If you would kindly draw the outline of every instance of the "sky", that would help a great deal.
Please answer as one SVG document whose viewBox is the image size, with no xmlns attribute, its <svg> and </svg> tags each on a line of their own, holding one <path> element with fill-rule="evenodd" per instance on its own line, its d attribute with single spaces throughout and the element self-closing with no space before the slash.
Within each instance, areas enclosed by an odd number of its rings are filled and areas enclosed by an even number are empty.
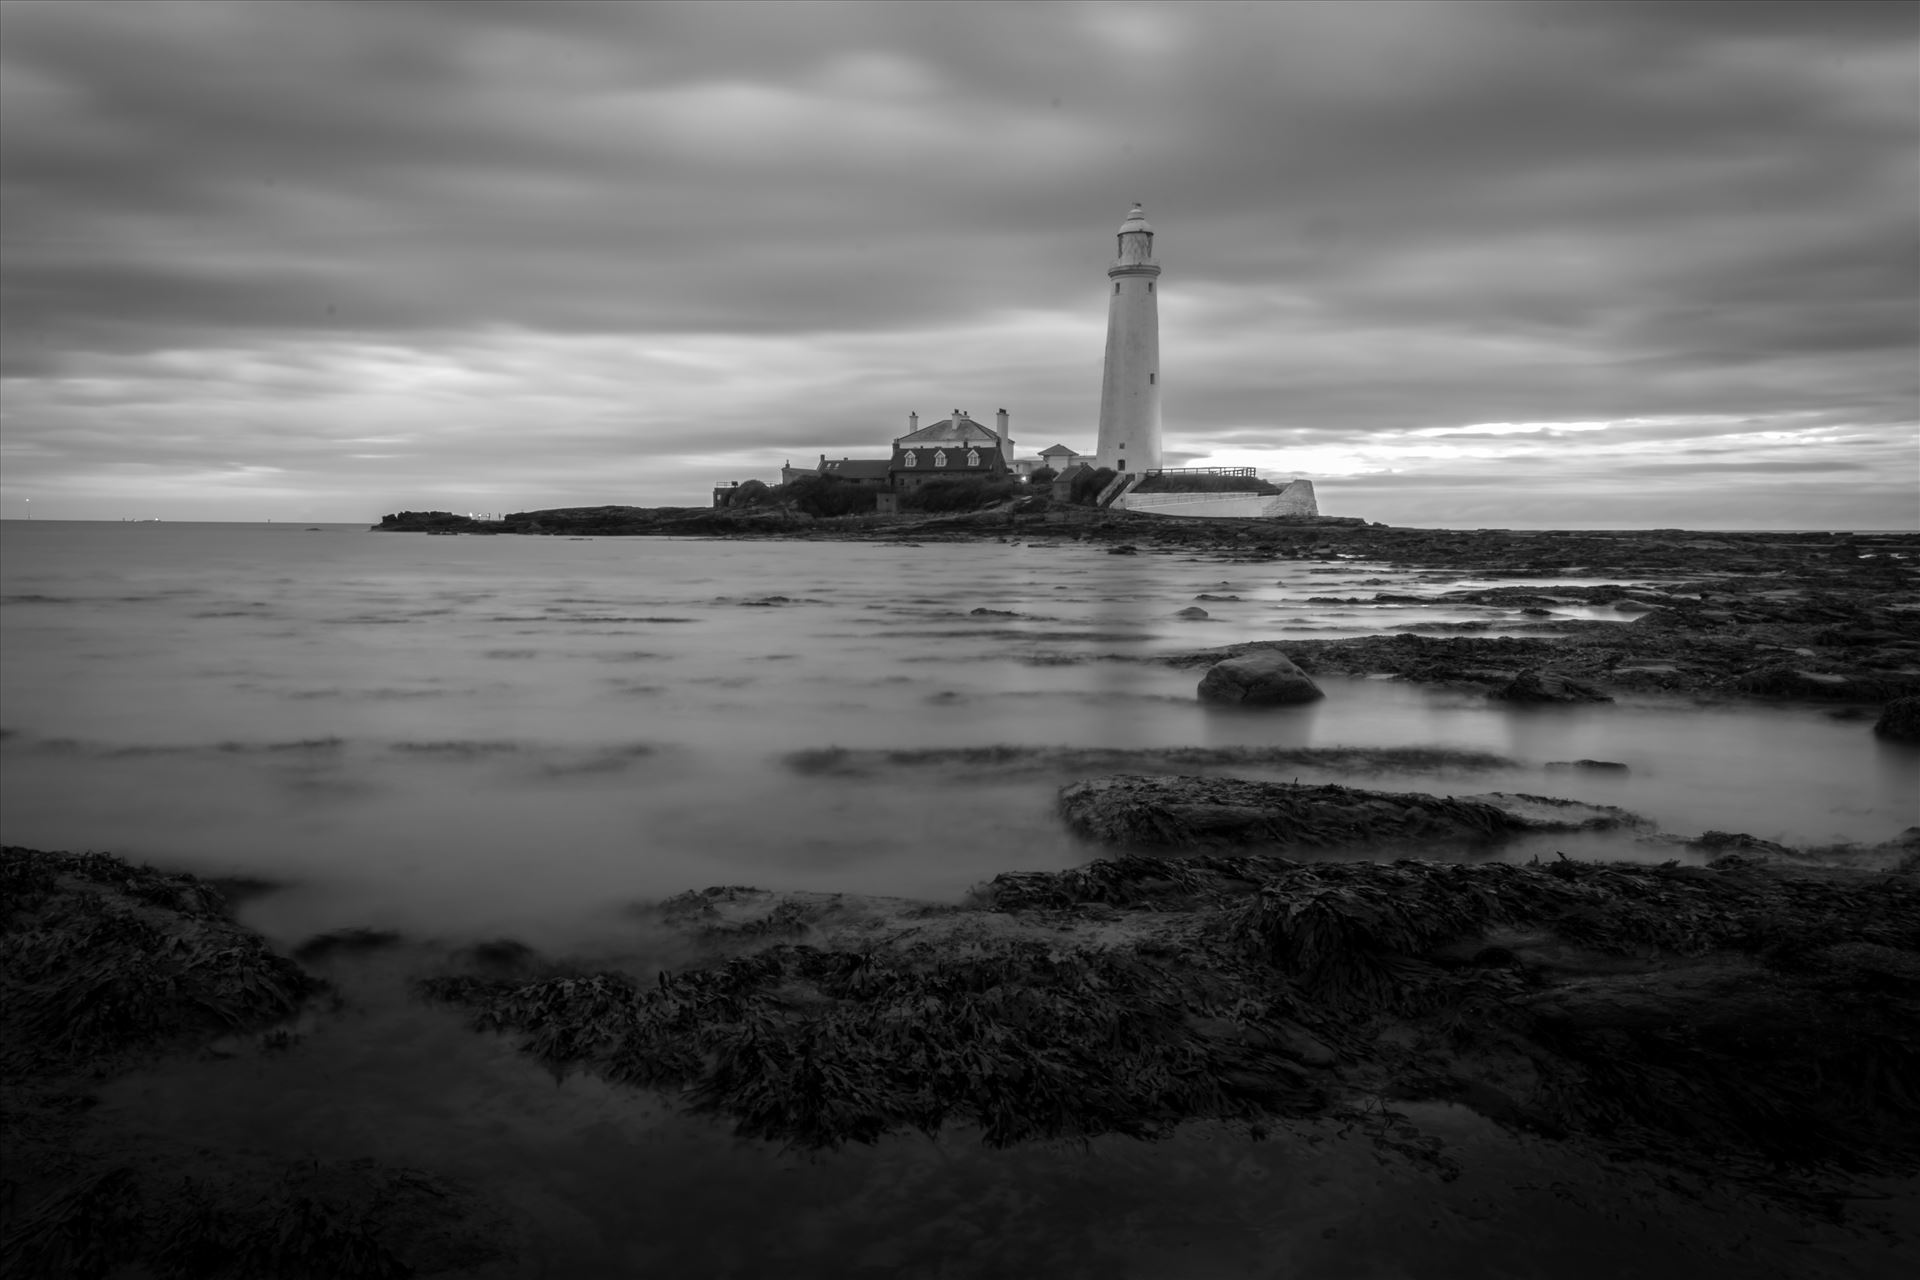
<svg viewBox="0 0 1920 1280">
<path fill-rule="evenodd" d="M 369 521 L 397 510 L 507 511 L 571 505 L 706 505 L 711 486 L 833 456 L 882 456 L 908 420 L 1008 409 L 1019 452 L 1094 446 L 1113 232 L 1137 200 L 1157 227 L 1166 464 L 1243 465 L 1314 480 L 1323 512 L 1403 525 L 1538 528 L 1920 528 L 1920 7 L 1909 3 L 1547 2 L 626 4 L 536 0 L 229 3 L 0 1 L 0 515 L 11 518 Z"/>
</svg>

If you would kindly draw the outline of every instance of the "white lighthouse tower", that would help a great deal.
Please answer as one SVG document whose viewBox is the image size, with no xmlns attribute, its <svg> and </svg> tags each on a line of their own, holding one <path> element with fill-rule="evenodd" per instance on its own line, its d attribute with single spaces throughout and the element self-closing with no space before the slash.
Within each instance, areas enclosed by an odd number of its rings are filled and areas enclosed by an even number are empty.
<svg viewBox="0 0 1920 1280">
<path fill-rule="evenodd" d="M 1107 273 L 1112 282 L 1095 466 L 1122 471 L 1152 471 L 1161 467 L 1161 416 L 1156 281 L 1162 270 L 1153 257 L 1154 231 L 1137 202 L 1118 231 L 1118 256 Z"/>
</svg>

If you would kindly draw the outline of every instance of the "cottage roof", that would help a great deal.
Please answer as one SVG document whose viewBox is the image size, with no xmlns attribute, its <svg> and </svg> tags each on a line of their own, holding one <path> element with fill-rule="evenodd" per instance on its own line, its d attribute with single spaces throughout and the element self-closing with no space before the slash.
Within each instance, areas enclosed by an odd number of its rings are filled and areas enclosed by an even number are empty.
<svg viewBox="0 0 1920 1280">
<path fill-rule="evenodd" d="M 1057 443 L 1040 451 L 1040 457 L 1045 458 L 1059 456 L 1076 457 L 1081 456 L 1078 452 L 1062 444 Z"/>
<path fill-rule="evenodd" d="M 1001 438 L 995 431 L 965 416 L 941 420 L 897 439 L 896 446 L 911 446 L 945 444 L 977 444 L 998 446 Z"/>
<path fill-rule="evenodd" d="M 844 459 L 826 460 L 821 467 L 821 474 L 838 476 L 844 479 L 884 480 L 888 476 L 892 459 Z"/>
</svg>

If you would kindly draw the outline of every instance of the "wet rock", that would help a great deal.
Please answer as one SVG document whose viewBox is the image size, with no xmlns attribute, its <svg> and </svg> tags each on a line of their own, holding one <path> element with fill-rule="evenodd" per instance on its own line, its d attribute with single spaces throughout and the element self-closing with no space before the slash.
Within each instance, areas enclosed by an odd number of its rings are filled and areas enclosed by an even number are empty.
<svg viewBox="0 0 1920 1280">
<path fill-rule="evenodd" d="M 1549 762 L 1543 767 L 1550 772 L 1567 772 L 1586 771 L 1625 774 L 1630 772 L 1629 766 L 1624 763 L 1589 759 L 1581 759 L 1572 761 L 1561 761 Z"/>
<path fill-rule="evenodd" d="M 1242 599 L 1238 595 L 1226 594 L 1213 594 L 1203 593 L 1196 596 L 1197 600 L 1213 602 L 1238 602 Z"/>
<path fill-rule="evenodd" d="M 1224 705 L 1259 706 L 1293 705 L 1317 700 L 1325 696 L 1318 686 L 1283 653 L 1274 649 L 1257 650 L 1218 663 L 1208 670 L 1197 685 L 1197 696 L 1204 702 Z"/>
<path fill-rule="evenodd" d="M 1072 783 L 1059 792 L 1059 811 L 1075 833 L 1100 842 L 1177 849 L 1253 846 L 1299 849 L 1369 848 L 1411 841 L 1478 844 L 1495 842 L 1531 832 L 1594 830 L 1640 825 L 1641 819 L 1615 808 L 1544 797 L 1495 793 L 1470 797 L 1439 797 L 1416 793 L 1376 792 L 1334 785 L 1304 785 L 1231 778 L 1166 775 L 1111 775 Z"/>
<path fill-rule="evenodd" d="M 1196 620 L 1210 618 L 1208 610 L 1195 606 L 1191 606 L 1178 611 L 1177 617 Z"/>
<path fill-rule="evenodd" d="M 1492 699 L 1523 703 L 1564 703 L 1609 702 L 1613 699 L 1592 685 L 1554 671 L 1527 667 L 1506 684 L 1487 695 Z"/>
<path fill-rule="evenodd" d="M 395 947 L 401 942 L 401 937 L 397 932 L 359 927 L 330 931 L 309 938 L 293 949 L 293 956 L 304 964 L 314 964 L 342 954 L 358 954 Z"/>
<path fill-rule="evenodd" d="M 1177 1122 L 1322 1117 L 1360 1126 L 1382 1099 L 1453 1101 L 1579 1154 L 1626 1157 L 1820 1203 L 1854 1173 L 1907 1177 L 1920 1167 L 1920 1103 L 1903 1088 L 1920 1025 L 1919 886 L 1905 876 L 1807 874 L 1746 863 L 1698 866 L 1331 861 L 1198 853 L 1184 858 L 1117 856 L 1058 872 L 1003 873 L 963 906 L 929 912 L 873 899 L 838 917 L 782 894 L 744 906 L 804 906 L 813 925 L 803 946 L 776 935 L 687 924 L 716 954 L 643 986 L 623 971 L 556 976 L 518 985 L 448 977 L 420 983 L 423 995 L 470 1008 L 476 1026 L 521 1031 L 523 1049 L 554 1071 L 587 1070 L 619 1086 L 658 1089 L 732 1122 L 741 1136 L 822 1149 L 962 1125 L 991 1147 L 1107 1134 L 1163 1135 Z M 1444 1164 L 1444 1155 L 1408 1145 L 1406 1129 L 1379 1129 L 1381 1153 Z"/>
<path fill-rule="evenodd" d="M 1295 747 L 1259 745 L 1134 748 L 1106 747 L 1041 747 L 1022 743 L 964 747 L 871 749 L 817 748 L 795 751 L 781 758 L 785 767 L 805 776 L 868 777 L 895 770 L 936 769 L 951 778 L 1058 776 L 1063 780 L 1113 772 L 1163 773 L 1195 768 L 1306 768 L 1348 776 L 1478 773 L 1519 769 L 1518 761 L 1492 753 L 1436 747 Z"/>
<path fill-rule="evenodd" d="M 1898 698 L 1888 703 L 1874 726 L 1874 734 L 1899 742 L 1920 743 L 1920 696 Z"/>
<path fill-rule="evenodd" d="M 232 920 L 218 891 L 192 876 L 169 874 L 103 854 L 73 854 L 7 847 L 0 855 L 0 1020 L 0 1075 L 74 1069 L 106 1071 L 166 1045 L 268 1026 L 292 1016 L 322 984 Z"/>
<path fill-rule="evenodd" d="M 1805 671 L 1787 664 L 1773 664 L 1741 674 L 1733 680 L 1732 686 L 1736 691 L 1768 697 L 1827 699 L 1857 695 L 1852 682 L 1844 675 Z"/>
<path fill-rule="evenodd" d="M 1107 549 L 1107 554 L 1112 555 L 1134 555 L 1138 554 L 1138 548 L 1131 544 L 1122 544 Z"/>
</svg>

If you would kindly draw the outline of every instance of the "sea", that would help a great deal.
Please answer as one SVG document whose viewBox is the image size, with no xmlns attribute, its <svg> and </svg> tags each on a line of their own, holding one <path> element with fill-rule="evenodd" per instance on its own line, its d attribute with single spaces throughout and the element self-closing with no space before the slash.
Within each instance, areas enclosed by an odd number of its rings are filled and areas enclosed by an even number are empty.
<svg viewBox="0 0 1920 1280">
<path fill-rule="evenodd" d="M 958 542 L 430 536 L 341 524 L 13 521 L 0 524 L 0 830 L 7 845 L 110 852 L 243 885 L 239 916 L 282 947 L 342 928 L 392 931 L 400 945 L 334 963 L 356 1016 L 313 1026 L 300 1053 L 166 1064 L 108 1088 L 105 1103 L 164 1132 L 215 1134 L 319 1156 L 412 1158 L 509 1192 L 532 1235 L 521 1274 L 1234 1276 L 1615 1275 L 1653 1242 L 1701 1274 L 1771 1274 L 1792 1232 L 1752 1205 L 1698 1214 L 1631 1170 L 1576 1162 L 1454 1109 L 1427 1105 L 1415 1119 L 1475 1155 L 1458 1181 L 1379 1161 L 1371 1146 L 1333 1131 L 1259 1145 L 1195 1125 L 1165 1144 L 1110 1140 L 991 1153 L 957 1135 L 823 1156 L 778 1151 L 586 1077 L 555 1082 L 511 1049 L 409 999 L 405 976 L 464 945 L 500 937 L 585 956 L 635 951 L 636 908 L 692 888 L 735 885 L 955 901 L 999 871 L 1067 868 L 1101 854 L 1064 830 L 1054 799 L 1096 750 L 1129 772 L 1216 772 L 1454 795 L 1517 790 L 1621 807 L 1674 836 L 1724 830 L 1795 845 L 1886 841 L 1915 822 L 1914 751 L 1878 740 L 1856 710 L 1629 696 L 1609 704 L 1531 709 L 1389 679 L 1323 678 L 1323 702 L 1251 714 L 1198 703 L 1199 668 L 1166 665 L 1165 655 L 1246 641 L 1415 633 L 1536 634 L 1541 621 L 1631 624 L 1633 615 L 1566 601 L 1545 617 L 1449 600 L 1447 593 L 1492 582 L 1352 560 L 1244 561 L 1146 550 L 1135 556 L 1040 533 Z M 1359 769 L 1308 753 L 1260 768 L 1176 761 L 1176 748 L 1430 748 L 1414 764 Z M 1594 856 L 1658 862 L 1706 855 L 1630 832 L 1542 841 L 1472 857 Z M 1875 1274 L 1848 1236 L 1800 1236 L 1812 1274 Z M 1549 769 L 1588 758 L 1625 770 Z"/>
</svg>

